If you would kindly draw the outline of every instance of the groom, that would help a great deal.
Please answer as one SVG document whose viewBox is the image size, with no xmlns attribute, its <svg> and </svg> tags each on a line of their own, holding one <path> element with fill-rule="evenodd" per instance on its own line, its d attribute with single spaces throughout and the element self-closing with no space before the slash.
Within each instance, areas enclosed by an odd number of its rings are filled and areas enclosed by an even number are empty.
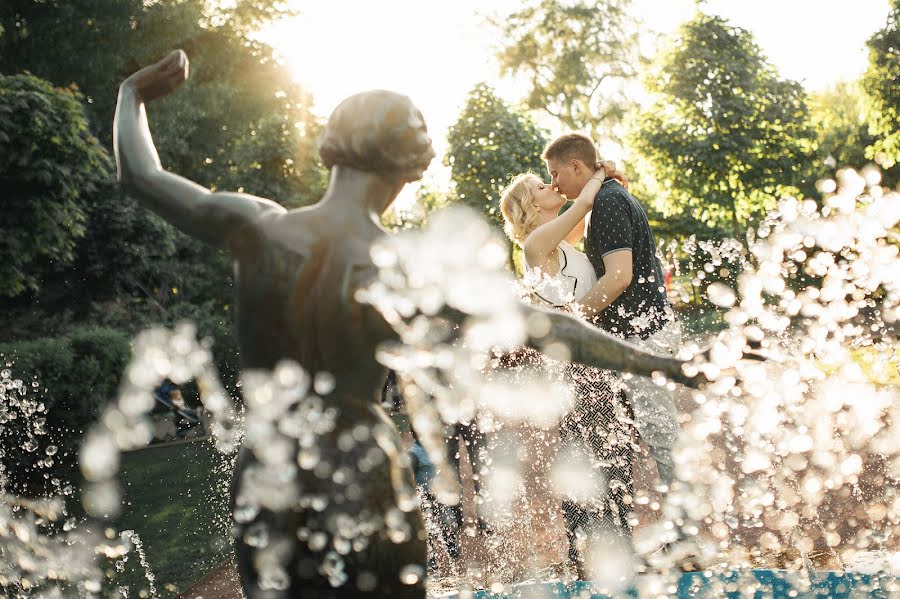
<svg viewBox="0 0 900 599">
<path fill-rule="evenodd" d="M 596 196 L 585 232 L 584 249 L 596 272 L 598 281 L 581 301 L 584 312 L 600 328 L 655 353 L 670 356 L 676 353 L 681 342 L 680 331 L 667 298 L 662 269 L 656 254 L 655 241 L 643 209 L 620 181 L 611 178 L 605 182 Z M 674 480 L 672 451 L 679 433 L 673 392 L 645 377 L 634 377 L 626 383 L 626 396 L 642 438 L 647 444 L 656 463 L 661 482 L 668 487 Z M 569 198 L 577 197 L 594 172 L 597 154 L 593 141 L 586 136 L 572 132 L 549 143 L 542 155 L 555 187 Z"/>
</svg>

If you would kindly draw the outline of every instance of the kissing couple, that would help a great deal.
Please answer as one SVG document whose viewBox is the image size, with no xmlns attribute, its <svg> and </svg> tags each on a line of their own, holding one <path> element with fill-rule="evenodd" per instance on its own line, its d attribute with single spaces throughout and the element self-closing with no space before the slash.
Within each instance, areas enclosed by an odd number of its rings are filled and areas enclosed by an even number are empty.
<svg viewBox="0 0 900 599">
<path fill-rule="evenodd" d="M 532 172 L 516 176 L 501 195 L 501 208 L 509 238 L 523 249 L 526 286 L 535 304 L 579 314 L 595 326 L 655 354 L 674 356 L 681 344 L 681 332 L 668 299 L 663 271 L 646 213 L 628 190 L 628 181 L 612 162 L 599 160 L 594 142 L 585 135 L 572 132 L 549 142 L 542 155 L 551 181 L 547 183 Z M 675 479 L 672 453 L 679 431 L 673 388 L 658 385 L 647 377 L 635 376 L 626 381 L 613 372 L 571 362 L 565 372 L 575 391 L 575 406 L 562 420 L 559 438 L 564 445 L 579 445 L 605 477 L 609 495 L 589 502 L 563 501 L 562 508 L 569 545 L 569 564 L 583 575 L 583 541 L 616 535 L 630 540 L 631 532 L 628 520 L 634 489 L 632 470 L 638 437 L 648 446 L 665 491 Z M 573 246 L 583 240 L 583 253 Z M 568 198 L 575 202 L 563 211 Z"/>
</svg>

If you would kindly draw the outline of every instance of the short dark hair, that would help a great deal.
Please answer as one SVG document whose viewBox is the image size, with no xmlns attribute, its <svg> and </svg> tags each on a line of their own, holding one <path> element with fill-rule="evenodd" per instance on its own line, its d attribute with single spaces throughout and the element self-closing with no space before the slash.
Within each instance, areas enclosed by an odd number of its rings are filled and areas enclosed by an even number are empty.
<svg viewBox="0 0 900 599">
<path fill-rule="evenodd" d="M 568 161 L 574 159 L 580 160 L 590 167 L 596 164 L 597 160 L 597 151 L 593 142 L 588 136 L 577 133 L 570 133 L 558 137 L 549 143 L 545 148 L 542 154 L 542 158 L 546 161 L 552 160 L 557 161 Z"/>
</svg>

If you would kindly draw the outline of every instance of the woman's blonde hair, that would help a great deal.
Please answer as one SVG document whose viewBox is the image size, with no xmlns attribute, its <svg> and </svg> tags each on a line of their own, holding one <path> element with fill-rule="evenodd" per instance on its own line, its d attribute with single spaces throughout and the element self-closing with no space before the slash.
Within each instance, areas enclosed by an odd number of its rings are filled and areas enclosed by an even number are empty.
<svg viewBox="0 0 900 599">
<path fill-rule="evenodd" d="M 538 213 L 533 203 L 533 194 L 531 189 L 528 185 L 528 181 L 532 179 L 541 181 L 535 174 L 528 172 L 516 176 L 501 194 L 500 207 L 505 223 L 506 234 L 521 247 L 528 235 L 537 227 L 538 219 Z"/>
</svg>

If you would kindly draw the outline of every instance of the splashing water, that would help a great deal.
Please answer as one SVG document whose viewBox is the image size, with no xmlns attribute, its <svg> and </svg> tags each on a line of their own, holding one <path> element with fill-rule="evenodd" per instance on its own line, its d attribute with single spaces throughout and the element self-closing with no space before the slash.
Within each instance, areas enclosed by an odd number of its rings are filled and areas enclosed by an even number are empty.
<svg viewBox="0 0 900 599">
<path fill-rule="evenodd" d="M 233 408 L 231 400 L 222 387 L 212 362 L 209 344 L 197 342 L 195 326 L 183 323 L 173 331 L 159 328 L 142 332 L 134 339 L 132 360 L 126 370 L 122 387 L 117 401 L 106 408 L 99 423 L 87 433 L 81 451 L 80 463 L 83 475 L 88 482 L 83 501 L 88 514 L 104 518 L 114 517 L 119 511 L 120 497 L 116 482 L 120 454 L 123 450 L 146 446 L 152 438 L 152 424 L 148 416 L 154 405 L 153 390 L 167 377 L 178 385 L 195 378 L 200 389 L 201 402 L 212 416 L 212 433 L 218 450 L 228 453 L 234 452 L 240 440 L 239 416 Z"/>
<path fill-rule="evenodd" d="M 669 496 L 668 510 L 677 514 L 674 503 L 705 530 L 709 555 L 735 566 L 779 561 L 798 565 L 815 553 L 832 568 L 854 563 L 857 555 L 873 548 L 897 551 L 895 528 L 900 520 L 900 501 L 895 483 L 900 474 L 897 420 L 900 398 L 897 384 L 884 375 L 897 372 L 896 335 L 889 330 L 896 321 L 900 287 L 897 223 L 900 218 L 900 197 L 870 185 L 853 171 L 843 171 L 840 192 L 827 198 L 821 208 L 811 200 L 785 199 L 763 225 L 738 280 L 739 302 L 720 289 L 711 290 L 712 302 L 731 306 L 724 318 L 732 326 L 714 341 L 709 362 L 700 367 L 717 381 L 703 393 L 694 394 L 694 408 L 676 458 L 679 478 L 688 484 Z M 757 364 L 738 360 L 748 340 L 763 345 L 769 360 Z"/>
<path fill-rule="evenodd" d="M 196 341 L 193 325 L 185 325 L 172 332 L 160 329 L 147 331 L 135 338 L 133 359 L 126 373 L 119 400 L 105 410 L 100 421 L 84 438 L 79 463 L 87 483 L 81 499 L 88 514 L 103 518 L 115 517 L 120 507 L 120 498 L 115 479 L 119 468 L 121 451 L 146 445 L 152 435 L 148 414 L 154 403 L 150 392 L 167 376 L 181 383 L 194 377 L 198 382 L 205 407 L 214 415 L 212 428 L 219 450 L 232 452 L 240 438 L 239 419 L 222 390 L 211 364 L 208 346 Z M 115 569 L 121 572 L 132 544 L 136 549 L 153 597 L 159 596 L 140 538 L 134 531 L 127 531 L 118 539 L 109 527 L 103 535 L 67 513 L 64 499 L 73 495 L 73 485 L 53 478 L 51 493 L 45 499 L 29 500 L 7 494 L 11 482 L 5 471 L 0 473 L 0 555 L 4 556 L 0 570 L 0 588 L 14 590 L 24 597 L 88 596 L 100 593 L 104 582 L 101 559 L 116 560 Z M 5 447 L 21 440 L 22 451 L 45 456 L 36 462 L 38 468 L 49 468 L 60 451 L 45 434 L 46 408 L 37 395 L 31 397 L 22 381 L 12 379 L 10 369 L 0 372 L 0 431 Z M 129 589 L 119 586 L 117 592 L 125 597 Z"/>
<path fill-rule="evenodd" d="M 138 556 L 140 564 L 144 570 L 145 577 L 149 584 L 149 596 L 153 598 L 158 598 L 158 592 L 155 583 L 155 576 L 151 570 L 150 566 L 145 553 L 143 543 L 139 535 L 134 530 L 127 530 L 120 533 L 121 538 L 132 545 Z"/>
<path fill-rule="evenodd" d="M 705 359 L 692 365 L 713 381 L 704 391 L 683 394 L 681 439 L 674 457 L 678 482 L 662 497 L 636 493 L 634 551 L 585 537 L 588 573 L 604 588 L 616 593 L 631 583 L 631 573 L 648 565 L 654 571 L 637 580 L 641 595 L 670 594 L 677 560 L 688 557 L 712 572 L 755 566 L 896 569 L 900 518 L 900 401 L 896 333 L 900 302 L 900 196 L 882 190 L 875 179 L 844 170 L 837 192 L 819 203 L 785 199 L 748 244 L 689 241 L 684 251 L 701 251 L 711 258 L 693 278 L 699 282 L 724 269 L 739 271 L 736 288 L 713 282 L 707 289 L 708 301 L 723 309 L 729 328 L 713 340 Z M 550 502 L 605 495 L 610 484 L 573 448 L 555 446 L 555 430 L 574 400 L 562 374 L 566 348 L 546 348 L 552 359 L 532 357 L 509 363 L 499 354 L 521 346 L 527 333 L 547 329 L 549 322 L 522 319 L 513 307 L 522 294 L 505 270 L 506 248 L 485 222 L 456 207 L 435 215 L 424 232 L 399 234 L 372 249 L 380 278 L 357 297 L 376 306 L 398 333 L 401 343 L 381 348 L 377 359 L 400 373 L 413 424 L 438 467 L 437 499 L 452 505 L 461 500 L 461 489 L 447 462 L 442 423 L 473 422 L 491 435 L 476 515 L 490 526 L 495 564 L 478 583 L 499 590 L 505 582 L 534 578 L 540 570 L 535 548 L 518 549 L 553 517 L 537 514 L 536 490 L 527 486 L 537 471 Z M 352 496 L 357 473 L 373 471 L 394 447 L 391 431 L 353 429 L 334 436 L 336 413 L 326 400 L 336 381 L 327 373 L 307 373 L 295 364 L 282 364 L 271 373 L 245 372 L 246 431 L 212 368 L 209 346 L 195 339 L 195 330 L 187 324 L 173 331 L 154 329 L 137 336 L 120 395 L 85 438 L 81 453 L 85 507 L 94 517 L 112 517 L 121 505 L 116 479 L 121 451 L 149 442 L 151 391 L 163 378 L 198 381 L 218 449 L 231 453 L 242 439 L 258 464 L 246 471 L 233 518 L 248 524 L 262 511 L 279 512 L 297 503 L 322 514 L 320 525 L 300 529 L 299 539 L 322 552 L 321 571 L 337 585 L 348 582 L 343 556 L 364 546 L 382 528 L 399 543 L 411 534 L 405 511 L 415 504 L 414 492 L 394 479 L 398 509 L 382 513 L 345 513 L 320 490 L 299 491 L 291 482 L 302 472 L 320 473 Z M 5 471 L 0 473 L 0 585 L 26 596 L 61 597 L 74 588 L 83 595 L 97 595 L 103 577 L 94 553 L 120 560 L 134 545 L 155 596 L 157 592 L 138 534 L 104 537 L 70 524 L 60 500 L 29 501 L 13 496 Z M 26 386 L 2 371 L 0 433 L 14 425 L 26 431 L 21 448 L 45 461 L 58 458 L 54 445 L 42 445 L 44 408 L 28 396 Z M 257 551 L 262 588 L 285 589 L 288 546 L 281 530 L 263 525 L 247 527 L 244 540 Z M 401 575 L 411 584 L 426 576 L 421 565 L 409 564 Z M 467 316 L 459 330 L 440 315 L 446 307 Z M 749 343 L 763 350 L 766 362 L 740 360 Z M 752 593 L 755 582 L 741 578 L 739 588 Z M 362 589 L 378 582 L 361 578 L 355 583 Z M 664 542 L 672 548 L 660 555 L 654 552 Z"/>
<path fill-rule="evenodd" d="M 761 227 L 748 249 L 734 239 L 719 244 L 689 240 L 686 249 L 710 256 L 692 283 L 698 286 L 710 274 L 726 276 L 739 273 L 736 290 L 717 281 L 706 288 L 710 303 L 724 309 L 729 329 L 713 340 L 707 359 L 692 365 L 714 383 L 683 399 L 683 433 L 675 457 L 678 482 L 647 522 L 636 521 L 635 549 L 656 568 L 669 569 L 686 556 L 712 570 L 759 566 L 851 568 L 876 550 L 887 556 L 880 567 L 889 570 L 898 550 L 900 454 L 898 367 L 895 324 L 900 316 L 899 198 L 851 171 L 842 171 L 840 190 L 823 201 L 784 199 Z M 456 207 L 435 216 L 422 234 L 405 233 L 386 241 L 373 252 L 381 269 L 380 281 L 359 296 L 379 308 L 398 332 L 404 344 L 384 349 L 379 358 L 434 400 L 436 411 L 446 422 L 487 420 L 486 430 L 511 420 L 559 421 L 569 392 L 542 367 L 536 372 L 549 387 L 536 386 L 527 368 L 500 382 L 484 374 L 493 348 L 510 349 L 523 340 L 526 327 L 544 324 L 520 322 L 510 304 L 515 295 L 485 224 Z M 500 449 L 489 471 L 482 474 L 491 506 L 482 511 L 489 518 L 504 513 L 521 487 L 522 463 L 503 459 Z M 571 456 L 565 455 L 556 471 L 544 465 L 560 496 L 593 486 L 571 474 Z M 455 331 L 438 315 L 444 305 L 470 316 L 460 331 Z M 750 362 L 741 359 L 749 344 L 763 347 L 765 362 Z M 664 542 L 671 547 L 662 557 L 650 555 Z M 604 546 L 588 547 L 592 555 L 606 555 Z M 439 443 L 426 448 L 441 457 Z M 477 256 L 473 265 L 459 257 Z M 699 353 L 693 345 L 685 353 Z"/>
<path fill-rule="evenodd" d="M 76 519 L 67 512 L 66 499 L 73 495 L 73 485 L 53 477 L 45 497 L 29 498 L 12 493 L 28 488 L 19 481 L 10 479 L 10 475 L 5 469 L 0 471 L 0 587 L 8 596 L 50 598 L 96 593 L 100 590 L 103 574 L 95 558 L 93 548 L 106 556 L 128 551 L 126 546 L 109 542 L 96 533 L 78 528 Z M 36 380 L 27 386 L 22 380 L 13 378 L 9 362 L 0 373 L 0 430 L 4 451 L 43 457 L 31 462 L 37 472 L 51 468 L 59 450 L 50 442 L 45 428 L 47 408 L 34 391 L 40 387 Z"/>
</svg>

